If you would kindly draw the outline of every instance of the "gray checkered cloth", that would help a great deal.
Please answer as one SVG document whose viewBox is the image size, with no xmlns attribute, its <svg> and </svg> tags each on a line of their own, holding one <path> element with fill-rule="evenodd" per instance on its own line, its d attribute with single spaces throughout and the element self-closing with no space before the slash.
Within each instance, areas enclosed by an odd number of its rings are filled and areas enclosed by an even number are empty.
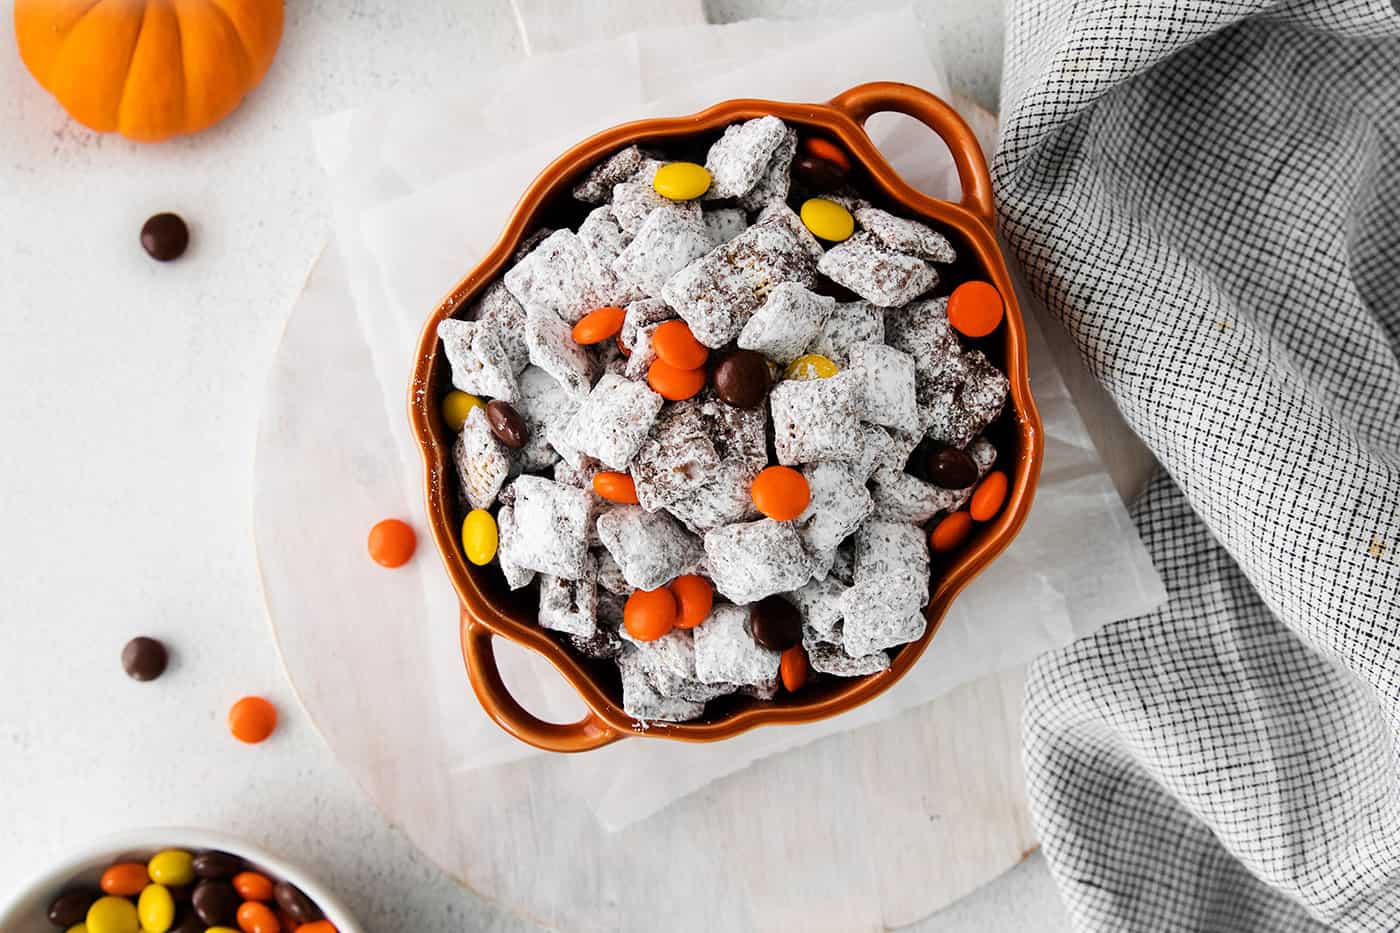
<svg viewBox="0 0 1400 933">
<path fill-rule="evenodd" d="M 1400 355 L 1400 14 L 1383 0 L 1266 2 L 1107 0 L 1019 0 L 1009 14 L 1002 146 L 994 167 L 1003 231 L 1037 292 L 1071 332 L 1091 368 L 1166 468 L 1136 505 L 1135 518 L 1170 592 L 1169 604 L 1150 616 L 1120 622 L 1035 663 L 1027 690 L 1026 761 L 1036 829 L 1077 927 L 1094 931 L 1394 929 L 1400 924 Z"/>
</svg>

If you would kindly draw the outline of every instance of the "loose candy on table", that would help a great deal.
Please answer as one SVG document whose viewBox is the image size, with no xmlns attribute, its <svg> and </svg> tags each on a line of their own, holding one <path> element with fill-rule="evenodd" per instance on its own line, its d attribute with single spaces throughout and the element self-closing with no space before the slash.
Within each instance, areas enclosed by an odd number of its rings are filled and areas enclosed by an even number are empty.
<svg viewBox="0 0 1400 933">
<path fill-rule="evenodd" d="M 1008 480 L 1005 473 L 998 470 L 987 474 L 974 492 L 969 505 L 969 512 L 973 520 L 981 522 L 990 521 L 1000 510 L 1006 498 L 1008 490 Z"/>
<path fill-rule="evenodd" d="M 843 149 L 834 143 L 822 137 L 810 136 L 803 139 L 801 143 L 802 150 L 809 155 L 821 159 L 838 167 L 842 173 L 849 172 L 851 166 L 849 158 Z"/>
<path fill-rule="evenodd" d="M 780 521 L 796 519 L 807 507 L 811 499 L 811 493 L 806 477 L 795 469 L 780 465 L 767 467 L 760 472 L 751 485 L 751 495 L 758 511 L 770 518 Z"/>
<path fill-rule="evenodd" d="M 122 666 L 128 676 L 137 681 L 146 682 L 154 680 L 163 675 L 168 663 L 168 653 L 163 643 L 156 639 L 145 636 L 139 636 L 127 642 L 122 651 Z"/>
<path fill-rule="evenodd" d="M 368 553 L 375 562 L 387 568 L 396 568 L 408 562 L 412 557 L 416 549 L 416 534 L 410 525 L 398 519 L 386 519 L 374 524 L 369 533 L 367 543 Z"/>
<path fill-rule="evenodd" d="M 489 511 L 482 509 L 472 509 L 464 519 L 461 534 L 463 551 L 468 560 L 479 567 L 489 564 L 496 554 L 499 541 L 499 535 L 496 520 Z"/>
<path fill-rule="evenodd" d="M 666 362 L 662 359 L 656 359 L 647 370 L 647 384 L 665 400 L 679 401 L 691 398 L 700 392 L 705 385 L 706 375 L 702 369 L 680 369 Z"/>
<path fill-rule="evenodd" d="M 658 168 L 652 180 L 653 189 L 664 198 L 681 201 L 699 198 L 707 192 L 711 185 L 711 174 L 703 166 L 688 162 L 670 162 Z"/>
<path fill-rule="evenodd" d="M 571 336 L 576 343 L 587 345 L 600 343 L 614 336 L 620 332 L 625 314 L 625 309 L 614 306 L 606 306 L 594 310 L 586 314 L 573 325 Z"/>
<path fill-rule="evenodd" d="M 189 242 L 189 232 L 187 224 L 179 215 L 167 211 L 152 216 L 143 224 L 140 234 L 140 241 L 143 248 L 151 258 L 161 262 L 168 262 L 178 258 L 184 254 Z"/>
<path fill-rule="evenodd" d="M 480 398 L 469 393 L 454 389 L 448 392 L 444 397 L 441 403 L 441 413 L 445 423 L 452 432 L 460 432 L 471 408 L 480 408 L 485 405 Z"/>
<path fill-rule="evenodd" d="M 802 222 L 812 234 L 822 240 L 833 242 L 841 242 L 851 237 L 855 229 L 855 221 L 850 211 L 840 204 L 824 198 L 810 198 L 802 204 L 799 212 Z"/>
<path fill-rule="evenodd" d="M 228 716 L 229 729 L 234 738 L 246 744 L 257 744 L 267 739 L 275 730 L 278 718 L 275 706 L 264 698 L 257 696 L 247 696 L 236 701 L 230 709 Z"/>
<path fill-rule="evenodd" d="M 626 473 L 614 471 L 600 471 L 593 476 L 591 483 L 595 493 L 610 502 L 636 504 L 638 500 L 635 484 L 631 476 Z"/>
<path fill-rule="evenodd" d="M 947 306 L 947 319 L 954 329 L 970 338 L 980 338 L 991 334 L 1000 325 L 1004 312 L 1004 304 L 1000 294 L 994 286 L 984 281 L 975 280 L 963 283 L 956 287 L 948 297 Z"/>
</svg>

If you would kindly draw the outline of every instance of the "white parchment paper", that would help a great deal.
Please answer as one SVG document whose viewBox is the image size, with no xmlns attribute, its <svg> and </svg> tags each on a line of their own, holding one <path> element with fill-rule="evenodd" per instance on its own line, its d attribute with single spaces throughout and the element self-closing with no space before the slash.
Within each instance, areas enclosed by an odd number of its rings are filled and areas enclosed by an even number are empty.
<svg viewBox="0 0 1400 933">
<path fill-rule="evenodd" d="M 734 96 L 820 101 L 864 80 L 900 80 L 949 97 L 945 72 L 924 44 L 924 30 L 907 9 L 849 21 L 750 22 L 634 34 L 464 77 L 453 93 L 391 97 L 320 122 L 314 129 L 317 155 L 327 171 L 338 248 L 373 367 L 363 378 L 377 380 L 395 432 L 392 451 L 404 476 L 405 502 L 422 514 L 420 462 L 404 413 L 413 349 L 423 322 L 446 291 L 492 246 L 520 192 L 545 164 L 578 139 L 609 125 L 650 115 L 684 114 Z M 1162 587 L 1080 420 L 1030 313 L 1032 388 L 1045 421 L 1046 459 L 1037 499 L 1025 528 L 1008 551 L 964 591 L 921 663 L 883 697 L 842 717 L 801 727 L 766 728 L 711 746 L 632 740 L 562 761 L 558 773 L 610 829 L 624 826 L 754 760 L 924 704 L 962 682 L 1015 666 L 1115 619 L 1147 612 L 1164 598 Z M 404 624 L 421 625 L 435 646 L 433 680 L 448 738 L 440 752 L 442 766 L 455 770 L 489 767 L 537 753 L 502 732 L 482 714 L 468 688 L 456 643 L 456 598 L 436 561 L 416 561 L 427 612 Z M 940 197 L 957 198 L 957 180 L 946 149 L 930 132 L 906 118 L 876 117 L 868 126 L 878 146 L 913 185 Z M 546 718 L 569 719 L 581 714 L 581 702 L 545 662 L 530 653 L 497 641 L 503 676 L 525 705 Z M 990 152 L 996 122 L 983 112 L 963 107 Z"/>
</svg>

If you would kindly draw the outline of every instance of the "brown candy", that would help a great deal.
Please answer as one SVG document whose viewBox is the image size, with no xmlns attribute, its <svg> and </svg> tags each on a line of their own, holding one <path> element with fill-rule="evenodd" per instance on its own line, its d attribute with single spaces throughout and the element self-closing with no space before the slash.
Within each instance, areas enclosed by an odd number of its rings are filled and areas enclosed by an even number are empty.
<svg viewBox="0 0 1400 933">
<path fill-rule="evenodd" d="M 792 165 L 793 175 L 815 193 L 826 193 L 839 189 L 845 183 L 845 173 L 842 168 L 831 161 L 807 154 L 797 156 Z"/>
<path fill-rule="evenodd" d="M 189 231 L 183 219 L 175 214 L 166 212 L 155 215 L 146 221 L 141 230 L 140 239 L 142 246 L 151 257 L 162 262 L 168 262 L 181 256 L 186 250 L 189 240 Z"/>
<path fill-rule="evenodd" d="M 767 358 L 759 352 L 748 350 L 737 350 L 720 363 L 714 371 L 713 380 L 716 392 L 724 402 L 739 408 L 754 408 L 761 404 L 768 391 L 771 377 Z"/>
<path fill-rule="evenodd" d="M 503 400 L 491 400 L 486 407 L 486 414 L 491 431 L 500 442 L 511 449 L 522 449 L 529 440 L 529 428 L 522 417 L 513 406 Z"/>
<path fill-rule="evenodd" d="M 193 911 L 206 926 L 231 926 L 235 923 L 237 910 L 242 901 L 231 884 L 221 880 L 204 880 L 195 887 L 192 897 Z"/>
<path fill-rule="evenodd" d="M 755 603 L 750 609 L 750 625 L 754 640 L 764 647 L 779 652 L 786 650 L 799 642 L 801 637 L 801 616 L 799 611 L 792 603 L 778 595 L 770 595 Z"/>
<path fill-rule="evenodd" d="M 956 490 L 965 489 L 976 483 L 979 477 L 977 464 L 964 450 L 954 447 L 935 443 L 930 445 L 924 464 L 926 476 L 929 482 L 942 488 Z"/>
<path fill-rule="evenodd" d="M 47 914 L 48 921 L 58 927 L 66 929 L 84 921 L 89 908 L 101 896 L 99 892 L 84 890 L 76 890 L 62 893 L 51 902 Z"/>
<path fill-rule="evenodd" d="M 165 646 L 158 640 L 143 636 L 131 639 L 125 646 L 122 653 L 122 664 L 125 671 L 132 679 L 143 682 L 155 680 L 165 671 L 168 661 L 168 655 Z"/>
<path fill-rule="evenodd" d="M 216 850 L 202 852 L 195 856 L 192 863 L 193 871 L 197 877 L 207 879 L 230 879 L 235 875 L 244 870 L 245 863 L 241 857 Z"/>
<path fill-rule="evenodd" d="M 302 892 L 294 886 L 284 881 L 278 881 L 274 888 L 274 897 L 279 907 L 297 924 L 303 924 L 322 919 L 323 915 L 319 908 Z"/>
</svg>

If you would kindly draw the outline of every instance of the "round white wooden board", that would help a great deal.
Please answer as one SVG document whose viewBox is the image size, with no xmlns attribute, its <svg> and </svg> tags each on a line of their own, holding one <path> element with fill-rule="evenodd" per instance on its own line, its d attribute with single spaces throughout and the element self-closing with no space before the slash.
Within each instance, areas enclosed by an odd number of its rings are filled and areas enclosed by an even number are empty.
<svg viewBox="0 0 1400 933">
<path fill-rule="evenodd" d="M 329 250 L 312 274 L 290 319 L 273 367 L 258 443 L 254 505 L 257 545 L 270 617 L 291 682 L 333 752 L 385 814 L 440 866 L 478 892 L 547 925 L 561 929 L 718 930 L 740 929 L 867 930 L 908 925 L 1013 867 L 1034 845 L 1023 789 L 1019 752 L 1020 672 L 983 678 L 923 708 L 759 762 L 618 833 L 607 833 L 562 783 L 552 755 L 491 769 L 454 772 L 431 754 L 439 714 L 428 687 L 429 649 L 410 622 L 424 612 L 417 579 L 375 568 L 363 554 L 364 531 L 405 499 L 399 466 L 363 339 Z M 419 570 L 438 573 L 437 556 L 421 541 Z M 330 472 L 355 478 L 323 495 Z M 374 598 L 365 598 L 364 574 L 375 574 Z M 455 632 L 455 617 L 437 623 Z"/>
</svg>

